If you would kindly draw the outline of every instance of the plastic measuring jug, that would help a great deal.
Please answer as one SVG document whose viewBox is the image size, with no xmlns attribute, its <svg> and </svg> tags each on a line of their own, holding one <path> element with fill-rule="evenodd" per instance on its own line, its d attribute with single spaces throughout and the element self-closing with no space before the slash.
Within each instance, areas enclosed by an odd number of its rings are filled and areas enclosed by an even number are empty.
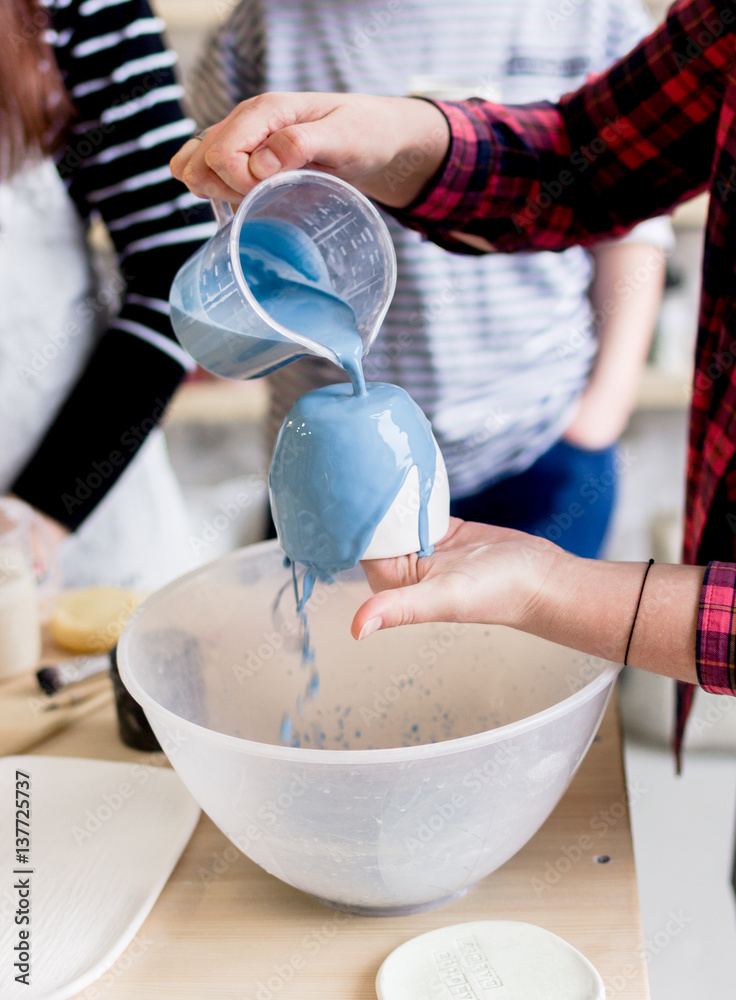
<svg viewBox="0 0 736 1000">
<path fill-rule="evenodd" d="M 300 283 L 346 303 L 354 312 L 365 355 L 376 336 L 395 290 L 396 260 L 393 244 L 385 223 L 371 202 L 345 181 L 317 171 L 299 170 L 280 173 L 260 183 L 246 196 L 233 217 L 225 205 L 215 206 L 220 230 L 183 265 L 173 281 L 170 298 L 172 325 L 181 344 L 201 366 L 220 376 L 243 379 L 262 376 L 303 355 L 318 355 L 340 364 L 332 348 L 277 321 L 255 297 L 244 276 L 240 256 L 244 241 L 258 235 L 258 226 L 267 222 L 275 253 L 282 242 L 288 263 L 276 256 L 269 259 L 269 267 L 286 281 Z"/>
</svg>

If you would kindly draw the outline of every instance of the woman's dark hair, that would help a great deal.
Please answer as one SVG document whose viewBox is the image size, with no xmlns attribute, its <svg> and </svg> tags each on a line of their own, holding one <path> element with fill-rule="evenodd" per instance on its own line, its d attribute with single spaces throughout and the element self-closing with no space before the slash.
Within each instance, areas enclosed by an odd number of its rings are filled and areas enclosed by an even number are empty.
<svg viewBox="0 0 736 1000">
<path fill-rule="evenodd" d="M 17 172 L 27 160 L 54 153 L 64 146 L 67 129 L 74 115 L 74 107 L 65 87 L 52 49 L 45 36 L 50 27 L 48 16 L 38 0 L 0 0 L 0 179 L 7 179 Z"/>
</svg>

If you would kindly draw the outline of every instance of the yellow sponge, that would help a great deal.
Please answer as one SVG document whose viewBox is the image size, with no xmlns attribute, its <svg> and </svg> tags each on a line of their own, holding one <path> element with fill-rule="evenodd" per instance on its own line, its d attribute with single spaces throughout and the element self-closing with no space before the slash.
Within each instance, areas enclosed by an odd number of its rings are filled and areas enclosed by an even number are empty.
<svg viewBox="0 0 736 1000">
<path fill-rule="evenodd" d="M 141 601 L 140 596 L 133 591 L 111 586 L 95 586 L 71 591 L 63 595 L 56 607 L 50 621 L 50 633 L 55 643 L 68 650 L 78 653 L 103 653 L 113 648 L 126 621 Z"/>
</svg>

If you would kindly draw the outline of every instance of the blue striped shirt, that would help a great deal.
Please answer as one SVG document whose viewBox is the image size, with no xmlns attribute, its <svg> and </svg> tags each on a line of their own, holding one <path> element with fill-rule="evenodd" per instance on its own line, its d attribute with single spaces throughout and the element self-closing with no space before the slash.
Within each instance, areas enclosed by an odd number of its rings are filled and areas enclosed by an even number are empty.
<svg viewBox="0 0 736 1000">
<path fill-rule="evenodd" d="M 578 247 L 559 253 L 472 256 L 450 255 L 386 217 L 397 249 L 399 278 L 395 298 L 365 365 L 367 377 L 397 383 L 406 388 L 430 418 L 446 461 L 454 496 L 470 495 L 492 482 L 525 469 L 558 440 L 566 428 L 595 361 L 596 345 L 588 290 L 593 271 L 590 255 Z M 382 0 L 378 4 L 337 0 L 242 0 L 210 40 L 195 74 L 191 107 L 202 126 L 221 119 L 239 101 L 265 90 L 326 90 L 398 95 L 431 90 L 456 97 L 476 95 L 511 103 L 561 95 L 629 49 L 647 31 L 647 16 L 638 0 L 580 0 L 563 6 L 546 0 L 458 0 Z M 328 363 L 310 359 L 289 365 L 270 376 L 272 437 L 292 402 L 311 387 L 339 380 L 340 374 Z M 669 224 L 658 221 L 649 232 L 631 238 L 666 244 Z"/>
</svg>

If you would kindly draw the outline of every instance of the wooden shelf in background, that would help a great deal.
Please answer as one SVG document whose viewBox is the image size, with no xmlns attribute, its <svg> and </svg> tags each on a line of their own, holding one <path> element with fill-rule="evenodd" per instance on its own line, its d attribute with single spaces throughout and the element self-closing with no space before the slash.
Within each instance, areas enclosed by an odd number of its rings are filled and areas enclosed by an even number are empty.
<svg viewBox="0 0 736 1000">
<path fill-rule="evenodd" d="M 267 409 L 267 391 L 263 378 L 246 381 L 196 381 L 184 383 L 177 392 L 167 412 L 164 424 L 220 424 L 244 422 L 250 423 L 259 421 L 265 417 Z"/>
<path fill-rule="evenodd" d="M 152 5 L 156 13 L 166 21 L 167 27 L 177 29 L 206 28 L 218 23 L 235 8 L 236 3 L 229 0 L 179 0 L 152 0 Z"/>
<path fill-rule="evenodd" d="M 268 405 L 266 384 L 261 378 L 247 381 L 201 381 L 187 382 L 179 389 L 170 406 L 165 419 L 165 425 L 198 424 L 210 425 L 236 423 L 254 423 L 265 419 Z M 690 400 L 691 372 L 687 369 L 680 372 L 662 371 L 652 366 L 646 366 L 639 387 L 637 409 L 645 411 L 688 408 Z"/>
<path fill-rule="evenodd" d="M 707 213 L 709 197 L 707 193 L 704 193 L 678 207 L 672 215 L 672 219 L 675 229 L 700 229 L 704 227 Z"/>
<path fill-rule="evenodd" d="M 685 409 L 690 406 L 692 373 L 690 369 L 677 372 L 663 371 L 648 364 L 644 369 L 640 382 L 636 409 L 646 411 L 676 409 Z"/>
</svg>

